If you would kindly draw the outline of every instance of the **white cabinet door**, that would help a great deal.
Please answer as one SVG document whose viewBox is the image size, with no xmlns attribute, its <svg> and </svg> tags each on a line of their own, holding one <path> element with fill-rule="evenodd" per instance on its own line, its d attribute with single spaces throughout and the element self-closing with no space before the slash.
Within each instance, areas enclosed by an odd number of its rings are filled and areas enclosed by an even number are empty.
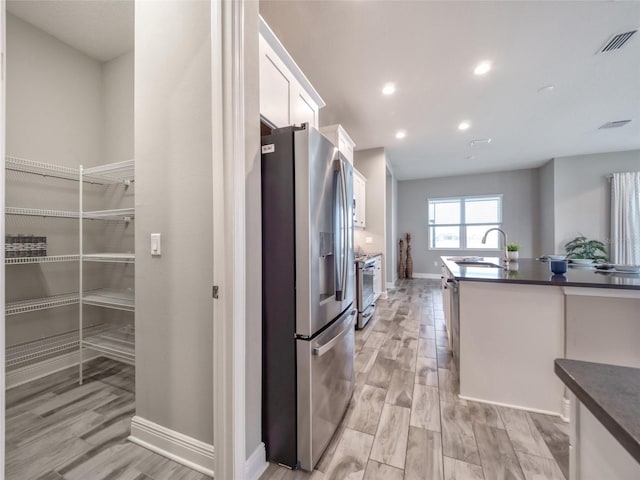
<svg viewBox="0 0 640 480">
<path fill-rule="evenodd" d="M 317 128 L 317 117 L 318 115 L 317 108 L 311 99 L 304 93 L 300 87 L 293 89 L 291 112 L 291 119 L 293 124 L 298 125 L 306 122 L 308 124 Z"/>
<path fill-rule="evenodd" d="M 366 228 L 366 179 L 356 170 L 354 170 L 354 184 L 355 210 L 355 218 L 354 223 L 355 227 Z"/>
<path fill-rule="evenodd" d="M 335 125 L 325 126 L 319 129 L 321 133 L 331 141 L 351 164 L 353 164 L 353 160 L 355 144 L 343 127 L 339 124 L 333 124 Z"/>
<path fill-rule="evenodd" d="M 259 67 L 260 113 L 262 118 L 275 127 L 282 127 L 294 124 L 299 125 L 305 122 L 317 129 L 318 123 L 318 110 L 326 104 L 310 83 L 304 74 L 264 20 L 260 16 L 259 56 L 260 60 Z"/>
<path fill-rule="evenodd" d="M 276 127 L 283 127 L 290 124 L 290 110 L 289 106 L 291 89 L 291 83 L 286 68 L 271 48 L 261 36 L 260 38 L 260 50 L 259 54 L 260 58 L 260 111 L 261 115 Z"/>
</svg>

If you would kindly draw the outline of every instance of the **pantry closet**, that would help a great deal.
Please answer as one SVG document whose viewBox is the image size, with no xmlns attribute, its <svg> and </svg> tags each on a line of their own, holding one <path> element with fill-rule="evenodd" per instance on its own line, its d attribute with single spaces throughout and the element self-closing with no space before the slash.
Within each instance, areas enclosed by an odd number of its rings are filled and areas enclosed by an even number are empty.
<svg viewBox="0 0 640 480">
<path fill-rule="evenodd" d="M 80 365 L 77 381 L 82 382 L 82 362 L 102 355 L 129 364 L 135 363 L 134 342 L 134 146 L 134 107 L 133 2 L 119 2 L 121 7 L 104 9 L 104 2 L 8 1 L 6 24 L 6 112 L 5 187 L 6 383 L 9 388 L 73 365 Z"/>
</svg>

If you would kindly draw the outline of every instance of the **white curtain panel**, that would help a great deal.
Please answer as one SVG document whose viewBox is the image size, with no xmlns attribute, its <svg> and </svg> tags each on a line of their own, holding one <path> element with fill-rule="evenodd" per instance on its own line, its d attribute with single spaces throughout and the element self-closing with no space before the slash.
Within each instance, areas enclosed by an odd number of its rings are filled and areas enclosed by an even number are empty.
<svg viewBox="0 0 640 480">
<path fill-rule="evenodd" d="M 625 172 L 623 173 L 613 173 L 611 182 L 611 259 L 614 264 L 640 264 L 640 172 Z"/>
</svg>

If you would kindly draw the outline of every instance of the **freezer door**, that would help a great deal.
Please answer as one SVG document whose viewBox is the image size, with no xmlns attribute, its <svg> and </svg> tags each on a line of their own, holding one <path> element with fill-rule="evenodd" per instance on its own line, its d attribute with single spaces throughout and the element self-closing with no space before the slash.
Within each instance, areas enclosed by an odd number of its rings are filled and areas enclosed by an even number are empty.
<svg viewBox="0 0 640 480">
<path fill-rule="evenodd" d="M 313 340 L 296 340 L 298 367 L 297 371 L 298 405 L 298 455 L 301 467 L 305 470 L 311 471 L 317 463 L 337 429 L 346 411 L 352 396 L 355 382 L 354 363 L 355 335 L 354 323 L 356 311 L 349 307 L 334 324 Z"/>
</svg>

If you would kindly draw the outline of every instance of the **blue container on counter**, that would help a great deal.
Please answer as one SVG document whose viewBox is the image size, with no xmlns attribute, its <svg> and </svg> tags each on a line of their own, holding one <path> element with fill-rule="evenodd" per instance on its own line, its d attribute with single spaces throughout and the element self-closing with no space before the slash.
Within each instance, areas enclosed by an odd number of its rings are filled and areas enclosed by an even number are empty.
<svg viewBox="0 0 640 480">
<path fill-rule="evenodd" d="M 568 265 L 568 261 L 564 260 L 552 260 L 549 262 L 550 268 L 550 270 L 555 274 L 563 274 L 567 272 Z"/>
</svg>

